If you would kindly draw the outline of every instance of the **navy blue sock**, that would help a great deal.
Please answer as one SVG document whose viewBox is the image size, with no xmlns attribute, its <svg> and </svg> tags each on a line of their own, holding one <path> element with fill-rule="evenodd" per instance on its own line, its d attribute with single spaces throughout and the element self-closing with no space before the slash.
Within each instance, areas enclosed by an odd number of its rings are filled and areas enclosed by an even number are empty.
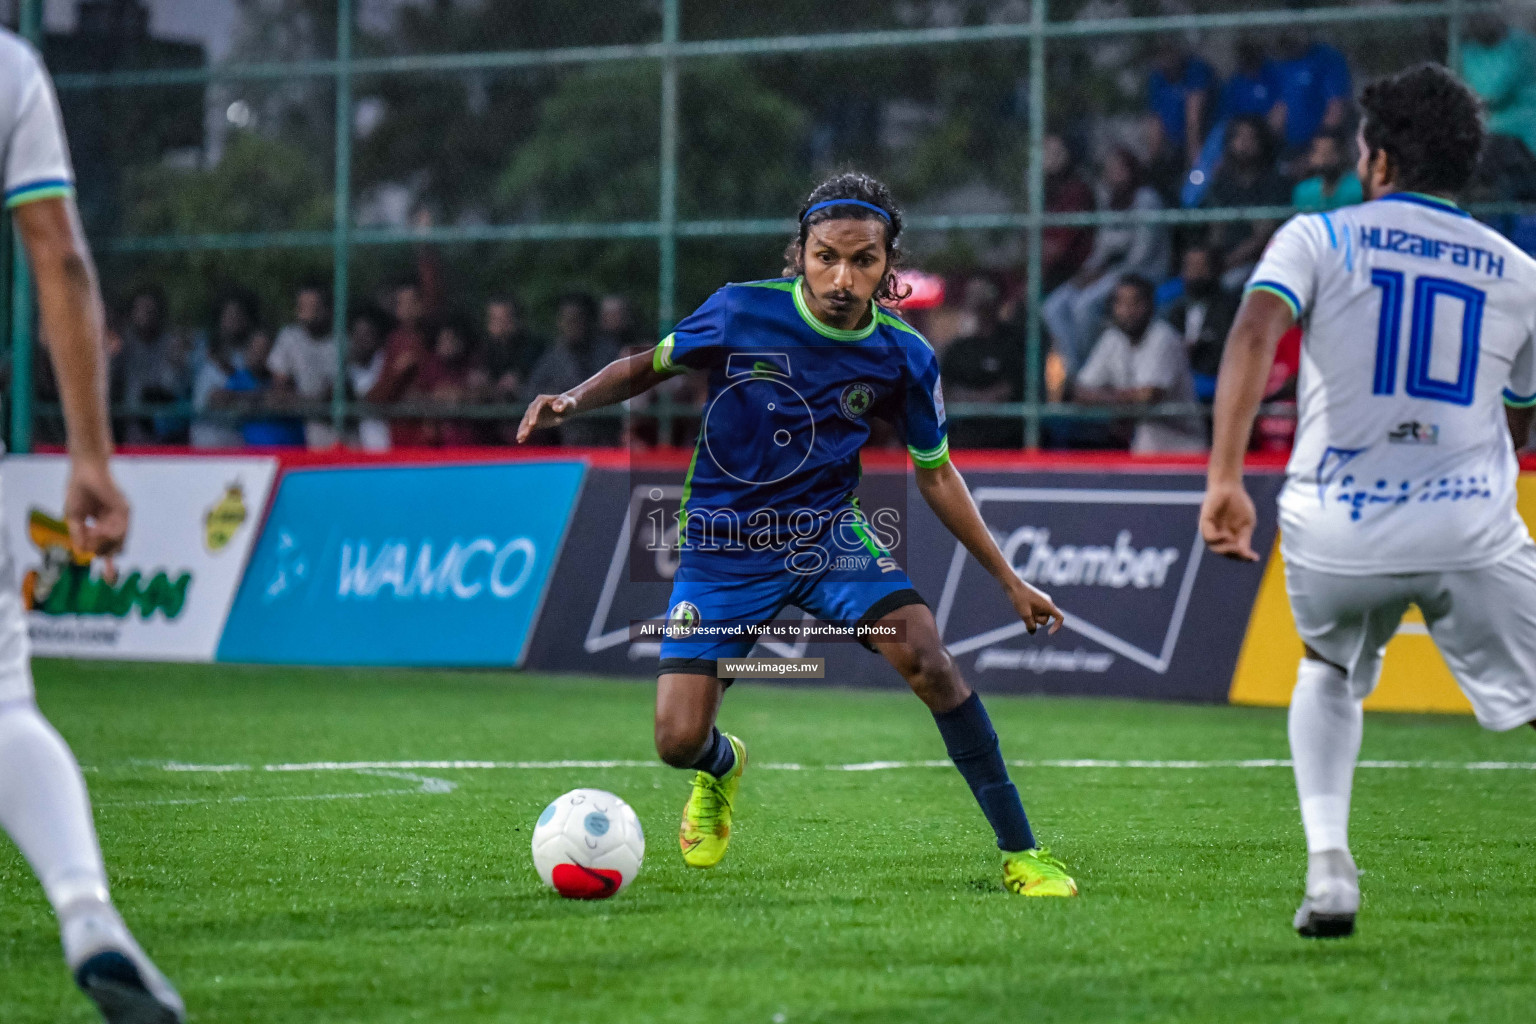
<svg viewBox="0 0 1536 1024">
<path fill-rule="evenodd" d="M 999 848 L 1008 852 L 1034 848 L 1036 843 L 1018 793 L 1010 779 L 1000 751 L 998 738 L 979 696 L 973 692 L 962 704 L 949 711 L 935 714 L 934 719 L 944 740 L 947 752 L 968 784 L 996 835 Z"/>
<path fill-rule="evenodd" d="M 712 731 L 712 738 L 697 761 L 690 766 L 690 770 L 700 770 L 721 779 L 734 768 L 736 761 L 735 751 L 728 739 L 715 727 Z"/>
</svg>

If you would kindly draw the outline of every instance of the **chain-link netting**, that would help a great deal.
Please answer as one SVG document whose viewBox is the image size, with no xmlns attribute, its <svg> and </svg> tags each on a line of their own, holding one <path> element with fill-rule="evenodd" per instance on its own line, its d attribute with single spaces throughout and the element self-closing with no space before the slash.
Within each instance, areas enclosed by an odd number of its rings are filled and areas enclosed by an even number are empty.
<svg viewBox="0 0 1536 1024">
<path fill-rule="evenodd" d="M 451 437 L 495 444 L 537 386 L 568 386 L 621 346 L 646 343 L 726 281 L 777 276 L 795 211 L 812 186 L 835 170 L 859 167 L 888 182 L 908 215 L 913 294 L 902 310 L 941 352 L 960 421 L 980 417 L 977 444 L 1125 444 L 1116 409 L 1080 410 L 1073 381 L 1110 319 L 1115 281 L 1130 273 L 1150 280 L 1157 316 L 1187 313 L 1186 283 L 1210 275 L 1221 297 L 1187 333 L 1189 366 L 1167 415 L 1199 420 L 1220 354 L 1219 326 L 1266 236 L 1289 208 L 1356 201 L 1353 97 L 1363 80 L 1426 60 L 1485 61 L 1525 30 L 1519 9 L 1481 3 L 1305 3 L 1198 0 L 850 0 L 731 4 L 688 0 L 534 0 L 79 0 L 46 5 L 40 45 L 56 78 L 77 167 L 80 200 L 111 310 L 119 423 L 135 441 L 188 443 L 202 419 L 227 443 L 252 419 L 341 423 L 344 438 L 359 443 L 358 420 L 440 407 L 475 426 Z M 1469 200 L 1509 203 L 1536 200 L 1536 112 L 1513 112 Z M 57 437 L 56 397 L 40 360 L 36 380 L 40 439 Z M 384 351 L 404 330 L 421 371 L 391 382 Z M 1533 223 L 1518 207 L 1491 207 L 1490 220 L 1521 239 Z M 272 354 L 284 332 L 307 341 L 295 366 Z M 444 432 L 412 430 L 411 443 L 443 443 Z M 0 8 L 16 24 L 18 2 Z"/>
</svg>

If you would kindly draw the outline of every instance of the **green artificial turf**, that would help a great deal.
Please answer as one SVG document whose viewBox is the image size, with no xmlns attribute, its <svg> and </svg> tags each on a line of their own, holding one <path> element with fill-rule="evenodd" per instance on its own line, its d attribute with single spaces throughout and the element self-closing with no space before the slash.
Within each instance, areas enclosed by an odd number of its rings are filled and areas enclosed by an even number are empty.
<svg viewBox="0 0 1536 1024">
<path fill-rule="evenodd" d="M 203 1024 L 477 1024 L 494 1021 L 665 1022 L 1318 1021 L 1526 1021 L 1536 1012 L 1536 771 L 1453 767 L 1361 768 L 1357 780 L 1353 837 L 1366 903 L 1355 938 L 1308 943 L 1289 930 L 1305 863 L 1290 773 L 1285 767 L 1021 767 L 1014 770 L 1037 833 L 1073 867 L 1083 891 L 1077 901 L 1026 900 L 1004 894 L 990 834 L 958 774 L 946 766 L 830 771 L 825 764 L 942 759 L 942 745 L 925 710 L 909 695 L 738 685 L 728 697 L 721 723 L 748 739 L 753 755 L 729 857 L 711 873 L 684 868 L 673 838 L 687 777 L 651 764 L 649 684 L 534 676 L 47 662 L 37 667 L 41 703 L 85 764 L 118 903 Z M 993 697 L 988 702 L 1010 759 L 1274 760 L 1287 756 L 1282 712 L 1233 708 Z M 612 789 L 634 805 L 648 833 L 649 855 L 637 883 L 608 903 L 565 902 L 540 886 L 528 856 L 529 828 L 548 799 L 578 785 Z M 0 851 L 0 1015 L 7 1024 L 87 1022 L 93 1011 L 68 983 L 50 914 L 25 864 L 9 846 Z M 1363 757 L 1418 762 L 1536 761 L 1536 733 L 1484 734 L 1469 718 L 1370 716 Z M 634 758 L 645 766 L 268 771 L 279 763 L 424 760 L 545 761 Z M 250 766 L 248 771 L 166 771 L 169 762 Z M 423 777 L 457 784 L 449 793 L 422 792 Z"/>
</svg>

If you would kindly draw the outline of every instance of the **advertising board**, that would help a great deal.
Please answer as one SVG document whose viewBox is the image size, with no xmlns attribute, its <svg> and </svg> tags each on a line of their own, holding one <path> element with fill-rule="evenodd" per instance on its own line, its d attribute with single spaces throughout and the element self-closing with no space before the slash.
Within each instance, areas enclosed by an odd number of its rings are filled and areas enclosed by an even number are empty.
<svg viewBox="0 0 1536 1024">
<path fill-rule="evenodd" d="M 990 577 L 941 527 L 914 550 L 948 555 L 942 568 L 915 559 L 914 571 L 940 569 L 942 582 L 931 595 L 941 636 L 969 676 L 986 689 L 1211 701 L 1225 700 L 1263 567 L 1229 562 L 1206 553 L 1197 525 L 1204 478 L 1188 474 L 980 474 L 968 477 L 979 510 L 1006 557 L 1022 578 L 1051 594 L 1066 616 L 1066 626 L 1054 636 L 1028 635 Z M 1279 479 L 1257 475 L 1248 482 L 1261 516 L 1255 542 L 1265 551 L 1275 532 L 1274 491 Z"/>
<path fill-rule="evenodd" d="M 218 650 L 219 660 L 235 662 L 372 665 L 520 666 L 582 484 L 584 465 L 564 461 L 464 466 L 423 466 L 295 471 L 285 475 Z"/>
<path fill-rule="evenodd" d="M 904 560 L 915 585 L 934 609 L 944 640 L 972 679 L 984 689 L 1018 692 L 1083 693 L 1210 701 L 1225 700 L 1263 568 L 1207 557 L 1197 535 L 1202 477 L 1189 473 L 1062 472 L 1028 471 L 966 474 L 983 517 L 1020 574 L 1053 595 L 1068 615 L 1066 628 L 1054 637 L 1027 636 L 1000 590 L 912 492 L 906 500 Z M 637 541 L 648 518 L 676 505 L 669 489 L 618 471 L 594 471 L 572 527 L 586 542 L 566 551 L 549 602 L 559 619 L 540 626 L 529 666 L 553 670 L 632 674 L 655 670 L 660 645 L 632 640 L 629 626 L 664 615 L 676 553 L 645 551 Z M 826 681 L 841 685 L 903 685 L 893 669 L 855 643 L 759 644 L 758 655 L 826 657 Z M 1267 551 L 1275 533 L 1274 498 L 1280 477 L 1256 474 L 1249 482 L 1262 517 L 1255 543 Z M 882 477 L 900 474 L 866 473 L 861 489 Z"/>
<path fill-rule="evenodd" d="M 43 656 L 208 661 L 213 658 L 277 472 L 277 462 L 269 458 L 164 458 L 128 456 L 114 459 L 114 473 L 133 509 L 125 550 L 116 558 L 117 580 L 105 580 L 100 566 L 72 549 L 63 520 L 63 502 L 69 461 L 61 455 L 8 456 L 0 473 L 6 535 L 23 595 L 34 653 Z"/>
</svg>

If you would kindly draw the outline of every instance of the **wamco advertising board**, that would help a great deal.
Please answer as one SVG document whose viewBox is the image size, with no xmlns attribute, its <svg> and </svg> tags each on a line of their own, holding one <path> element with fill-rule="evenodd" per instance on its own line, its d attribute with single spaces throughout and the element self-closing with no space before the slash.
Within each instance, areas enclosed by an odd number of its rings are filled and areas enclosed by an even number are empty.
<svg viewBox="0 0 1536 1024">
<path fill-rule="evenodd" d="M 584 466 L 576 461 L 492 465 L 297 470 L 286 474 L 232 611 L 218 655 L 223 662 L 374 665 L 520 666 L 582 484 Z"/>
</svg>

